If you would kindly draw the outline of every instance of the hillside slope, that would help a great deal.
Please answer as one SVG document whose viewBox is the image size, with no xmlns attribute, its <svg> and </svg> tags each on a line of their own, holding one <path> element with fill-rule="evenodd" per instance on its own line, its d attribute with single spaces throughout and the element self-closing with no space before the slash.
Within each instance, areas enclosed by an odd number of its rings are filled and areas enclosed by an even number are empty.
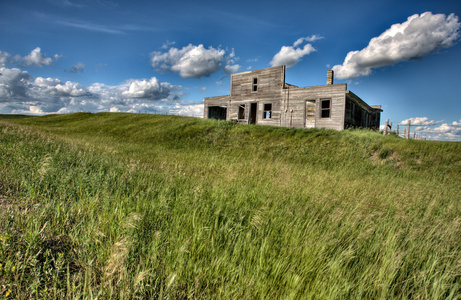
<svg viewBox="0 0 461 300">
<path fill-rule="evenodd" d="M 461 240 L 461 143 L 413 141 L 364 130 L 336 131 L 313 129 L 306 130 L 238 125 L 228 122 L 171 116 L 103 113 L 99 114 L 80 113 L 76 114 L 13 119 L 0 117 L 0 195 L 5 213 L 0 214 L 1 245 L 0 260 L 2 264 L 0 284 L 4 294 L 72 297 L 80 295 L 99 295 L 103 298 L 121 297 L 162 298 L 324 298 L 456 298 L 461 291 Z"/>
</svg>

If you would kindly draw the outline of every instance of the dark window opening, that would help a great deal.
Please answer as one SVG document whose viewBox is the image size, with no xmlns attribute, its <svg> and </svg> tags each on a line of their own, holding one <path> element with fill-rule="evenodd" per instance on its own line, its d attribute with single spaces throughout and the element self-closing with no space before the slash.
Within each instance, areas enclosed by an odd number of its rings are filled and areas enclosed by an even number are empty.
<svg viewBox="0 0 461 300">
<path fill-rule="evenodd" d="M 355 126 L 360 127 L 362 126 L 362 119 L 363 115 L 362 113 L 362 109 L 358 104 L 355 108 L 354 113 L 354 122 Z"/>
<path fill-rule="evenodd" d="M 238 115 L 238 119 L 245 119 L 245 105 L 239 105 Z"/>
<path fill-rule="evenodd" d="M 227 112 L 227 107 L 225 106 L 212 106 L 208 107 L 208 118 L 211 119 L 211 118 L 219 120 L 226 120 Z"/>
<path fill-rule="evenodd" d="M 357 127 L 357 125 L 355 120 L 355 116 L 356 106 L 354 102 L 348 99 L 346 99 L 345 116 L 345 120 L 346 128 Z"/>
<path fill-rule="evenodd" d="M 348 120 L 352 120 L 354 116 L 354 107 L 355 105 L 350 100 L 346 100 L 346 117 Z"/>
<path fill-rule="evenodd" d="M 324 118 L 330 118 L 331 104 L 331 100 L 322 100 L 321 103 L 321 117 Z"/>
<path fill-rule="evenodd" d="M 253 78 L 252 91 L 255 92 L 256 92 L 258 88 L 257 83 L 258 85 L 258 80 L 257 78 Z"/>
<path fill-rule="evenodd" d="M 272 115 L 272 104 L 264 104 L 263 119 L 271 119 Z"/>
</svg>

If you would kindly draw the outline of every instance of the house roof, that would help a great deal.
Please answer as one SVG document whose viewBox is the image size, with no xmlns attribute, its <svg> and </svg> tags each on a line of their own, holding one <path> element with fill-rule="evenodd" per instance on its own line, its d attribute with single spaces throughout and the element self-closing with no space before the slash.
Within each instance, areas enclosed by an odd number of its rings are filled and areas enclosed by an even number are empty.
<svg viewBox="0 0 461 300">
<path fill-rule="evenodd" d="M 285 83 L 285 87 L 283 88 L 298 88 L 300 87 L 291 84 Z"/>
<path fill-rule="evenodd" d="M 373 105 L 371 106 L 369 105 L 358 96 L 352 92 L 348 90 L 346 92 L 346 96 L 347 96 L 353 99 L 359 103 L 360 105 L 369 110 L 383 112 L 382 108 L 381 110 L 381 105 Z"/>
</svg>

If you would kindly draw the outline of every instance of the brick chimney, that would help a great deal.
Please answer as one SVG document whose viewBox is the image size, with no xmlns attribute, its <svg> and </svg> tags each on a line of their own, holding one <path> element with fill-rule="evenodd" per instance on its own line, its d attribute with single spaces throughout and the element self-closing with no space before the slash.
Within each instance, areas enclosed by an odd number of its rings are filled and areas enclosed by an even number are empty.
<svg viewBox="0 0 461 300">
<path fill-rule="evenodd" d="M 334 71 L 332 70 L 328 70 L 327 73 L 327 85 L 332 85 L 334 80 Z"/>
</svg>

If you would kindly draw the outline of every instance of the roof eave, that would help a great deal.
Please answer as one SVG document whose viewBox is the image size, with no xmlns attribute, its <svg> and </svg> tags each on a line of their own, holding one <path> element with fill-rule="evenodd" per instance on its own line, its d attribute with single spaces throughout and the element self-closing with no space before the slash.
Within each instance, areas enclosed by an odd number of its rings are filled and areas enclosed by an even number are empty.
<svg viewBox="0 0 461 300">
<path fill-rule="evenodd" d="M 369 105 L 358 96 L 349 90 L 348 91 L 347 89 L 346 94 L 358 102 L 363 106 L 370 110 L 381 112 L 383 112 L 384 111 L 380 108 L 377 108 Z"/>
</svg>

